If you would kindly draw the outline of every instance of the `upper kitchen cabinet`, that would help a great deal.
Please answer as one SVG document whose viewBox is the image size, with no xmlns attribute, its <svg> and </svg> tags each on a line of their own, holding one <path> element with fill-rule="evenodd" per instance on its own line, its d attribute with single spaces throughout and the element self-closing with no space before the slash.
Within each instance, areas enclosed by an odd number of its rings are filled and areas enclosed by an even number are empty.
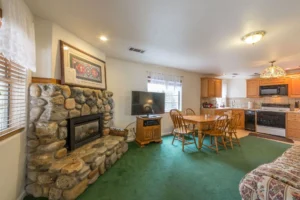
<svg viewBox="0 0 300 200">
<path fill-rule="evenodd" d="M 250 79 L 248 80 L 247 81 L 247 98 L 257 98 L 259 97 L 259 93 L 260 79 Z"/>
<path fill-rule="evenodd" d="M 289 87 L 290 94 L 289 92 L 289 97 L 299 98 L 300 96 L 300 78 L 291 78 L 289 86 L 290 88 Z"/>
<path fill-rule="evenodd" d="M 289 80 L 291 79 L 288 78 L 269 78 L 265 79 L 260 79 L 260 84 L 261 86 L 274 85 L 280 85 L 289 84 Z"/>
<path fill-rule="evenodd" d="M 213 97 L 222 97 L 222 81 L 221 79 L 211 78 L 201 78 L 201 96 L 202 98 Z"/>
</svg>

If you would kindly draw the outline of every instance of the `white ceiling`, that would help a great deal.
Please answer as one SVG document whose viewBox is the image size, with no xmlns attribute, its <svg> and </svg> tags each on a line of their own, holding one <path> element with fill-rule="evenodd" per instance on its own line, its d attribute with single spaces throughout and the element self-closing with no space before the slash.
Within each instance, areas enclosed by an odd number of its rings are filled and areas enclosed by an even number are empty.
<svg viewBox="0 0 300 200">
<path fill-rule="evenodd" d="M 43 18 L 53 21 L 93 45 L 105 52 L 107 56 L 139 62 L 155 64 L 208 74 L 238 73 L 245 76 L 260 71 L 267 66 L 270 60 L 277 60 L 277 65 L 286 68 L 296 67 L 300 65 L 300 0 L 253 0 L 249 1 L 239 0 L 41 0 L 25 0 L 34 14 Z M 243 35 L 256 30 L 265 30 L 267 34 L 262 41 L 254 45 L 248 45 L 239 40 Z M 144 54 L 127 51 L 130 46 L 147 50 Z M 98 37 L 103 34 L 110 38 L 106 43 L 100 41 Z"/>
</svg>

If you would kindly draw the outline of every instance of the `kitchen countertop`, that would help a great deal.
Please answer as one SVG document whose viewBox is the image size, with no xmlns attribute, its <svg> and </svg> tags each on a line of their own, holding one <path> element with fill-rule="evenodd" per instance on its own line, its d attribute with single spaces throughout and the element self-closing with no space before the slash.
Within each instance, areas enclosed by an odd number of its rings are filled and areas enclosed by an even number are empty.
<svg viewBox="0 0 300 200">
<path fill-rule="evenodd" d="M 235 108 L 231 107 L 220 107 L 216 108 L 200 108 L 202 109 L 217 110 L 261 110 L 259 109 L 254 109 L 256 108 L 251 109 L 247 108 L 241 108 L 233 107 Z"/>
<path fill-rule="evenodd" d="M 224 107 L 220 107 L 218 108 L 201 108 L 201 109 L 216 110 L 249 110 L 258 111 L 262 109 L 252 108 L 254 109 L 244 108 L 240 108 Z M 295 113 L 300 114 L 300 109 L 296 109 L 293 111 L 287 111 L 287 113 Z"/>
</svg>

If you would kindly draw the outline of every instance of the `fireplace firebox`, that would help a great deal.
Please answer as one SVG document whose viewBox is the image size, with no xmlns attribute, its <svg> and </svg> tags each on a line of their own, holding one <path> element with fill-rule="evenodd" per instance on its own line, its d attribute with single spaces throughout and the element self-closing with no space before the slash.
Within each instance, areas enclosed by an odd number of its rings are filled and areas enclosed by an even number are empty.
<svg viewBox="0 0 300 200">
<path fill-rule="evenodd" d="M 68 150 L 71 151 L 79 147 L 96 139 L 101 137 L 103 134 L 103 114 L 94 114 L 96 115 L 91 115 L 78 117 L 69 119 L 68 128 L 68 138 L 67 142 Z"/>
</svg>

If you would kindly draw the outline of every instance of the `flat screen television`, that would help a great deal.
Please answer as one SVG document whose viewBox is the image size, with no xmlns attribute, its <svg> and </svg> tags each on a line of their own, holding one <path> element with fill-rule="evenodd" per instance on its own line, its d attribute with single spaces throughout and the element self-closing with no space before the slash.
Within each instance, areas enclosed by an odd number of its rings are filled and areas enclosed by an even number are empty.
<svg viewBox="0 0 300 200">
<path fill-rule="evenodd" d="M 165 93 L 147 92 L 136 91 L 132 91 L 132 98 L 131 111 L 131 115 L 146 115 L 148 116 L 154 114 L 162 114 L 164 113 L 165 105 Z"/>
</svg>

